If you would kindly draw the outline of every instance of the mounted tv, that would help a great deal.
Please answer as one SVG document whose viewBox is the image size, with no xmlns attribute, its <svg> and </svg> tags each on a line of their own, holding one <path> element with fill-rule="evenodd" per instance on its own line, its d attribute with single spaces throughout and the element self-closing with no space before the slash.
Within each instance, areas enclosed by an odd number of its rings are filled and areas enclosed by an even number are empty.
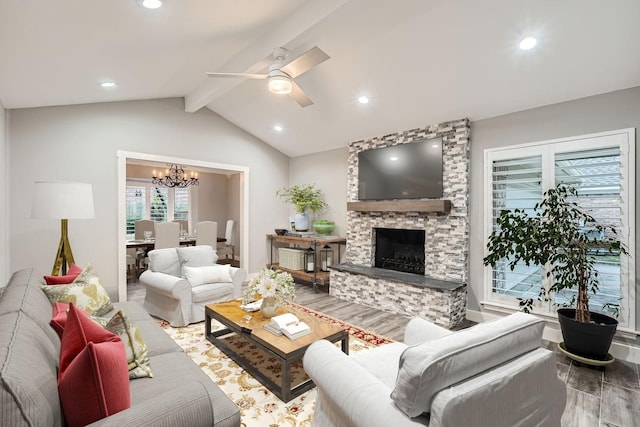
<svg viewBox="0 0 640 427">
<path fill-rule="evenodd" d="M 365 150 L 358 154 L 358 180 L 359 200 L 377 200 L 443 198 L 443 177 L 442 138 L 435 138 L 376 149 Z"/>
</svg>

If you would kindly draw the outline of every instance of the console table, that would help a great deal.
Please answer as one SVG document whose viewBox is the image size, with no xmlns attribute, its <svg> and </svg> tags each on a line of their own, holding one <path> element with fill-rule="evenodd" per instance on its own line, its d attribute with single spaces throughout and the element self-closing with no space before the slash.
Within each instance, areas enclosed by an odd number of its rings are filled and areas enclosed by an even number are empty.
<svg viewBox="0 0 640 427">
<path fill-rule="evenodd" d="M 339 237 L 303 236 L 268 234 L 267 237 L 270 242 L 270 262 L 266 267 L 273 268 L 277 268 L 290 274 L 297 279 L 312 282 L 313 292 L 317 292 L 317 285 L 324 285 L 329 284 L 330 273 L 321 271 L 318 261 L 318 249 L 320 249 L 325 245 L 337 245 L 338 250 L 336 264 L 340 262 L 341 258 L 341 249 L 344 244 L 346 247 L 346 239 Z M 316 257 L 314 264 L 315 268 L 313 272 L 307 272 L 303 270 L 294 270 L 281 267 L 278 263 L 274 263 L 274 252 L 278 247 L 277 243 L 293 245 L 299 248 L 305 248 L 312 247 Z"/>
</svg>

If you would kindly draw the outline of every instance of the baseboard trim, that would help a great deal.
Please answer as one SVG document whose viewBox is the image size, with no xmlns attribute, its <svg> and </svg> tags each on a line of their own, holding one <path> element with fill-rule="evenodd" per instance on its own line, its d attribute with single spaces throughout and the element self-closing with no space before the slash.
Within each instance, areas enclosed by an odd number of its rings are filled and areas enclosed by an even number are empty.
<svg viewBox="0 0 640 427">
<path fill-rule="evenodd" d="M 610 348 L 610 353 L 617 359 L 638 364 L 640 364 L 640 347 L 630 342 L 626 342 L 624 339 L 616 337 Z M 467 309 L 466 314 L 466 319 L 479 323 L 488 321 L 503 317 L 506 313 L 503 315 L 495 313 L 491 313 Z M 552 325 L 547 323 L 543 333 L 543 339 L 552 342 L 557 343 L 562 341 L 562 335 L 560 330 Z"/>
</svg>

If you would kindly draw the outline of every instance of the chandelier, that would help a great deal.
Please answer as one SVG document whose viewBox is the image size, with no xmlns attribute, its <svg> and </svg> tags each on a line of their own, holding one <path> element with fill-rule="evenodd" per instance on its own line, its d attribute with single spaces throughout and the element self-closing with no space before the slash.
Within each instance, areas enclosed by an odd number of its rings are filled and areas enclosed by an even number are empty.
<svg viewBox="0 0 640 427">
<path fill-rule="evenodd" d="M 190 185 L 200 185 L 196 173 L 192 172 L 190 177 L 187 177 L 183 168 L 181 165 L 171 164 L 166 164 L 169 166 L 164 177 L 160 178 L 154 169 L 153 171 L 152 184 L 159 186 L 165 186 L 171 188 L 177 187 L 178 188 L 184 188 Z"/>
</svg>

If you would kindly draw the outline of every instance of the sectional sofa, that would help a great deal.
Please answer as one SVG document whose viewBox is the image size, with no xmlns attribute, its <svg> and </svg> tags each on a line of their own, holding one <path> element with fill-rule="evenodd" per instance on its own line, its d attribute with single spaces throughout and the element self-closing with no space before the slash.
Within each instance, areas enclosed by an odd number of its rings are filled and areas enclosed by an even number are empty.
<svg viewBox="0 0 640 427">
<path fill-rule="evenodd" d="M 57 381 L 61 339 L 50 325 L 52 314 L 52 304 L 40 288 L 43 276 L 32 269 L 15 272 L 0 297 L 0 426 L 62 426 L 66 424 L 60 402 Z M 113 313 L 122 308 L 131 322 L 136 325 L 148 348 L 152 378 L 138 378 L 129 380 L 131 407 L 90 424 L 97 426 L 175 426 L 179 425 L 200 426 L 240 426 L 240 410 L 161 328 L 156 320 L 152 319 L 140 305 L 134 302 L 115 303 Z"/>
</svg>

